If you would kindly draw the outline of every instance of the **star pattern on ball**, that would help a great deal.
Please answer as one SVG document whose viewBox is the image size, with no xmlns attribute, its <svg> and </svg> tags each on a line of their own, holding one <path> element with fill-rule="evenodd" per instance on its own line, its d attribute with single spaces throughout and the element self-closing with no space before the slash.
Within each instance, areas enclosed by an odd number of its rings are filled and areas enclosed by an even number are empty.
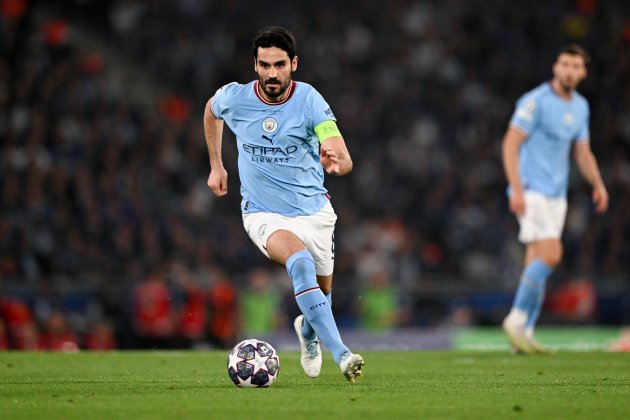
<svg viewBox="0 0 630 420">
<path fill-rule="evenodd" d="M 266 369 L 266 363 L 270 356 L 270 355 L 265 356 L 261 356 L 256 350 L 255 354 L 254 352 L 255 356 L 250 362 L 254 365 L 254 369 L 253 374 L 255 375 L 262 367 L 262 369 Z"/>
<path fill-rule="evenodd" d="M 236 369 L 238 361 L 239 362 L 243 360 L 235 354 L 230 353 L 229 356 L 229 365 L 230 367 L 234 367 Z"/>
<path fill-rule="evenodd" d="M 267 387 L 275 381 L 279 372 L 279 358 L 277 353 L 273 347 L 268 343 L 261 340 L 253 339 L 248 339 L 237 344 L 229 354 L 227 361 L 227 367 L 228 375 L 234 384 L 240 387 Z"/>
</svg>

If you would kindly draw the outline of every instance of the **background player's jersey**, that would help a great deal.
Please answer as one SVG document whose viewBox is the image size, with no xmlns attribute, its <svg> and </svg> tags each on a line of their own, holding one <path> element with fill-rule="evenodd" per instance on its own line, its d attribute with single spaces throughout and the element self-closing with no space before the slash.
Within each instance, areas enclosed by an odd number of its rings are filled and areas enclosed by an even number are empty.
<svg viewBox="0 0 630 420">
<path fill-rule="evenodd" d="M 565 197 L 568 188 L 569 156 L 572 144 L 576 141 L 589 141 L 589 104 L 582 95 L 574 91 L 571 100 L 564 100 L 555 92 L 551 84 L 547 82 L 524 94 L 517 102 L 515 111 L 509 125 L 527 135 L 519 150 L 519 171 L 524 190 L 539 192 L 548 197 Z"/>
<path fill-rule="evenodd" d="M 323 185 L 324 175 L 319 156 L 319 142 L 313 128 L 321 122 L 335 119 L 331 109 L 320 94 L 309 84 L 292 81 L 287 99 L 275 105 L 266 101 L 258 93 L 258 80 L 244 85 L 233 82 L 224 86 L 217 91 L 212 100 L 212 111 L 217 118 L 223 119 L 236 136 L 239 155 L 238 161 L 242 200 L 241 206 L 243 213 L 270 212 L 291 216 L 314 214 L 322 208 L 327 199 Z"/>
</svg>

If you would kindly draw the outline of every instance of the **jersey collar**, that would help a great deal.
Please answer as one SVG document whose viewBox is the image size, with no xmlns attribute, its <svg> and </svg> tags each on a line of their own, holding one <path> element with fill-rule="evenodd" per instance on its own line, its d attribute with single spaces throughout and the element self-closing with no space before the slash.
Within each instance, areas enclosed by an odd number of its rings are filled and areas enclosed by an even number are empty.
<svg viewBox="0 0 630 420">
<path fill-rule="evenodd" d="M 259 82 L 260 81 L 256 80 L 254 86 L 254 91 L 257 97 L 265 104 L 274 106 L 283 104 L 287 102 L 292 96 L 295 90 L 296 84 L 296 82 L 292 80 L 290 86 L 288 87 L 289 91 L 285 99 L 279 102 L 271 102 L 263 98 L 259 91 L 260 87 L 259 86 Z"/>
<path fill-rule="evenodd" d="M 548 82 L 548 84 L 549 88 L 553 94 L 563 101 L 568 102 L 572 102 L 574 96 L 575 90 L 575 89 L 571 92 L 571 96 L 568 98 L 563 97 L 555 88 L 553 84 L 553 79 Z"/>
</svg>

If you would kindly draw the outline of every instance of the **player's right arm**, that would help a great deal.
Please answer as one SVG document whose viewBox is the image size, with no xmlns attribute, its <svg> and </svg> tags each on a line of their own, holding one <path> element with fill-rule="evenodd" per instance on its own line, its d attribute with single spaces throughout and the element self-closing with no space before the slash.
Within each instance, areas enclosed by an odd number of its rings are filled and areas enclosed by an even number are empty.
<svg viewBox="0 0 630 420">
<path fill-rule="evenodd" d="M 223 127 L 223 120 L 216 118 L 212 110 L 212 103 L 213 97 L 207 102 L 204 113 L 204 130 L 206 142 L 208 149 L 211 169 L 207 184 L 214 194 L 219 197 L 227 194 L 227 172 L 223 165 L 221 151 Z"/>
<path fill-rule="evenodd" d="M 521 145 L 526 138 L 526 134 L 514 126 L 510 126 L 505 134 L 502 145 L 502 152 L 503 164 L 506 177 L 511 189 L 511 194 L 509 198 L 509 205 L 510 211 L 516 215 L 520 215 L 524 213 L 525 209 L 525 205 L 523 188 L 519 172 L 519 150 Z"/>
</svg>

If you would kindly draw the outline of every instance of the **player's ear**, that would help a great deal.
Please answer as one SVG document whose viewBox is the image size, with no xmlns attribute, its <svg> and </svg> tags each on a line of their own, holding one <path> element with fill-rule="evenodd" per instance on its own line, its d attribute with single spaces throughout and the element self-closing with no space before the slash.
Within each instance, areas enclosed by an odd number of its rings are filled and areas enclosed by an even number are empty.
<svg viewBox="0 0 630 420">
<path fill-rule="evenodd" d="M 254 71 L 257 72 L 257 59 L 258 58 L 254 57 Z"/>
<path fill-rule="evenodd" d="M 297 70 L 298 64 L 298 58 L 299 57 L 295 56 L 292 61 L 291 64 L 291 68 L 292 72 L 295 72 Z"/>
</svg>

